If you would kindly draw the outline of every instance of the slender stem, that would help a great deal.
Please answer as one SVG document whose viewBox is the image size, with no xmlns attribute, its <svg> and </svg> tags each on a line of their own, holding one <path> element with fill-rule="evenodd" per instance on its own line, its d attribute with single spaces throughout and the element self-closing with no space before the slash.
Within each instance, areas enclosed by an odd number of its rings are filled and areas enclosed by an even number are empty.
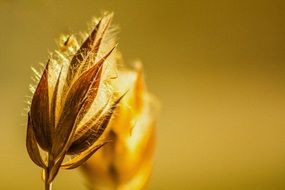
<svg viewBox="0 0 285 190">
<path fill-rule="evenodd" d="M 52 190 L 52 184 L 47 182 L 46 180 L 45 185 L 45 190 Z"/>
<path fill-rule="evenodd" d="M 49 168 L 46 168 L 45 171 L 45 190 L 52 190 L 52 184 L 48 182 L 49 174 Z"/>
</svg>

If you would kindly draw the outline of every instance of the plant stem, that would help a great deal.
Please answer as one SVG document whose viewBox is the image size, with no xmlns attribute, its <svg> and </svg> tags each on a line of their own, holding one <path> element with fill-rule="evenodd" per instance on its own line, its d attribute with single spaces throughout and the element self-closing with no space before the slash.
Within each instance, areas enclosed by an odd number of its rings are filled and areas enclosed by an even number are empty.
<svg viewBox="0 0 285 190">
<path fill-rule="evenodd" d="M 52 183 L 50 183 L 48 179 L 49 177 L 49 170 L 47 167 L 45 170 L 45 190 L 52 190 Z"/>
<path fill-rule="evenodd" d="M 47 182 L 46 180 L 45 185 L 45 190 L 52 190 L 52 184 Z"/>
</svg>

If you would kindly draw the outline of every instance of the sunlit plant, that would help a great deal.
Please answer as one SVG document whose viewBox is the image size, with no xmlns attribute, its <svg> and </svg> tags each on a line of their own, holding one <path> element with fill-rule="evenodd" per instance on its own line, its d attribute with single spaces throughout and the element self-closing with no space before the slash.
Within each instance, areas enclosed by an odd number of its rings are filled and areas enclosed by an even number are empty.
<svg viewBox="0 0 285 190">
<path fill-rule="evenodd" d="M 148 163 L 147 172 L 143 172 L 143 168 L 136 167 L 136 170 L 140 170 L 148 176 L 151 166 L 151 162 L 153 142 L 153 120 L 147 112 L 151 109 L 148 105 L 150 99 L 144 88 L 141 70 L 127 74 L 126 70 L 120 63 L 121 57 L 116 48 L 116 41 L 114 37 L 114 31 L 111 26 L 112 14 L 106 14 L 99 20 L 94 19 L 89 33 L 83 33 L 78 36 L 72 35 L 62 36 L 59 42 L 59 49 L 51 54 L 42 72 L 37 72 L 34 68 L 37 85 L 30 85 L 33 95 L 29 105 L 26 144 L 29 155 L 32 161 L 43 169 L 43 177 L 45 184 L 45 189 L 51 189 L 52 184 L 60 169 L 73 169 L 83 165 L 97 150 L 102 149 L 102 152 L 98 154 L 98 160 L 94 159 L 95 165 L 91 162 L 86 165 L 85 171 L 96 171 L 99 176 L 95 178 L 89 176 L 91 183 L 97 181 L 103 176 L 112 173 L 112 183 L 116 184 L 118 179 L 124 178 L 127 172 L 130 176 L 129 179 L 133 178 L 137 172 L 130 172 L 126 164 L 133 161 L 138 167 L 140 163 Z M 93 168 L 97 164 L 108 167 L 108 174 L 104 171 Z M 115 149 L 120 146 L 130 149 L 121 154 Z M 149 152 L 149 156 L 139 153 L 140 149 Z M 147 176 L 140 182 L 145 183 Z M 121 141 L 130 145 L 125 146 Z M 110 188 L 118 189 L 114 185 Z M 128 182 L 123 180 L 120 184 Z M 101 185 L 108 187 L 107 183 Z M 107 149 L 102 148 L 105 144 Z M 145 118 L 141 119 L 143 114 Z"/>
</svg>

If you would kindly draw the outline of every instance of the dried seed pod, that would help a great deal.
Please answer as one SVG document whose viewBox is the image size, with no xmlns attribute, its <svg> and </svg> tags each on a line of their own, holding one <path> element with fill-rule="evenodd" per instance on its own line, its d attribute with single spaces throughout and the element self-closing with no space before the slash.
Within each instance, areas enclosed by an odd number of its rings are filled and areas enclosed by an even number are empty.
<svg viewBox="0 0 285 190">
<path fill-rule="evenodd" d="M 46 189 L 49 189 L 60 168 L 68 169 L 72 169 L 80 166 L 98 150 L 108 142 L 99 139 L 107 127 L 111 119 L 115 109 L 123 96 L 115 97 L 112 89 L 108 87 L 110 82 L 109 72 L 115 69 L 114 59 L 115 47 L 114 41 L 110 36 L 109 29 L 112 18 L 112 14 L 107 14 L 97 24 L 86 39 L 82 43 L 80 47 L 77 46 L 77 42 L 75 38 L 70 36 L 66 39 L 61 48 L 61 52 L 57 51 L 55 55 L 50 58 L 40 78 L 32 99 L 28 116 L 27 138 L 26 143 L 28 152 L 31 159 L 35 164 L 44 169 L 44 177 Z M 64 162 L 67 155 L 72 155 L 68 161 Z M 69 43 L 72 38 L 73 43 Z"/>
</svg>

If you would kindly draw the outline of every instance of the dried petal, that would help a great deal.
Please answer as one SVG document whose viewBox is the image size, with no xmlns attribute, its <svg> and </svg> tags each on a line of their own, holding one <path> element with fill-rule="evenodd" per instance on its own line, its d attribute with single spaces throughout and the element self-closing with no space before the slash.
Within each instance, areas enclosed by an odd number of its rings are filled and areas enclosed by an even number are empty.
<svg viewBox="0 0 285 190">
<path fill-rule="evenodd" d="M 64 169 L 73 169 L 78 167 L 85 163 L 93 154 L 103 146 L 109 142 L 110 141 L 106 141 L 106 142 L 101 143 L 95 146 L 93 146 L 87 150 L 83 152 L 74 158 L 69 161 L 60 166 Z"/>
<path fill-rule="evenodd" d="M 98 32 L 102 30 L 103 31 L 96 36 L 94 47 L 93 47 L 92 51 L 94 54 L 98 54 L 100 47 L 102 41 L 106 33 L 110 26 L 112 19 L 112 15 L 110 15 L 106 17 L 101 20 L 102 22 L 101 26 L 99 26 L 98 31 Z M 97 60 L 98 59 L 94 60 L 97 61 Z M 101 28 L 102 25 L 102 29 Z M 89 66 L 88 64 L 87 66 Z"/>
<path fill-rule="evenodd" d="M 53 132 L 54 132 L 55 128 L 56 119 L 56 115 L 57 111 L 56 113 L 57 108 L 56 103 L 57 103 L 59 82 L 61 77 L 62 67 L 61 70 L 57 79 L 57 80 L 54 90 L 51 103 L 51 109 L 50 118 L 50 122 L 51 126 L 50 126 Z"/>
<path fill-rule="evenodd" d="M 26 143 L 26 147 L 30 157 L 33 162 L 40 167 L 45 168 L 46 168 L 46 166 L 44 162 L 41 157 L 35 136 L 33 128 L 30 117 L 30 115 L 28 112 L 28 121 L 27 130 Z"/>
<path fill-rule="evenodd" d="M 92 45 L 95 41 L 96 36 L 98 31 L 98 29 L 101 23 L 101 21 L 99 21 L 99 22 L 91 33 L 88 37 L 83 43 L 79 49 L 73 57 L 70 63 L 68 70 L 65 86 L 65 88 L 67 88 L 73 80 L 77 72 L 79 67 L 82 66 L 81 64 L 83 60 L 84 60 L 86 56 L 90 51 L 92 47 Z"/>
<path fill-rule="evenodd" d="M 103 112 L 108 105 L 108 103 L 103 107 L 90 119 L 78 129 L 74 135 L 71 145 L 68 150 L 67 153 L 68 154 L 75 154 L 79 153 L 77 152 L 75 147 L 79 138 L 81 138 L 87 133 L 90 128 L 90 126 L 93 126 L 96 121 L 100 118 Z"/>
<path fill-rule="evenodd" d="M 92 55 L 96 54 L 98 52 L 101 41 L 103 37 L 110 25 L 112 17 L 110 14 L 109 16 L 105 18 L 100 20 L 86 40 L 83 43 L 79 49 L 73 57 L 70 63 L 68 71 L 66 80 L 65 89 L 69 86 L 78 72 L 79 68 L 83 68 L 86 66 L 88 67 L 90 65 L 84 65 L 86 64 L 86 60 Z M 98 34 L 99 31 L 102 26 L 103 28 L 103 32 Z M 82 72 L 85 70 L 81 70 Z"/>
<path fill-rule="evenodd" d="M 98 92 L 101 79 L 102 70 L 103 64 L 105 61 L 110 55 L 114 50 L 116 46 L 112 48 L 104 57 L 99 60 L 96 64 L 99 68 L 99 69 L 95 77 L 89 91 L 88 92 L 86 96 L 86 98 L 81 109 L 79 114 L 77 115 L 79 116 L 78 121 L 82 121 L 81 120 L 86 113 L 87 113 L 93 102 L 96 97 L 96 96 Z"/>
<path fill-rule="evenodd" d="M 51 134 L 49 124 L 49 104 L 48 83 L 48 73 L 49 61 L 48 61 L 38 85 L 33 97 L 31 105 L 31 121 L 33 125 L 37 141 L 41 148 L 45 150 L 49 150 L 51 147 Z"/>
<path fill-rule="evenodd" d="M 108 125 L 111 118 L 116 107 L 120 101 L 123 97 L 122 95 L 118 100 L 113 103 L 112 105 L 97 122 L 90 127 L 87 128 L 86 132 L 81 135 L 78 139 L 74 141 L 69 149 L 69 152 L 73 154 L 76 154 L 86 150 L 87 149 L 94 144 L 103 133 Z"/>
</svg>

